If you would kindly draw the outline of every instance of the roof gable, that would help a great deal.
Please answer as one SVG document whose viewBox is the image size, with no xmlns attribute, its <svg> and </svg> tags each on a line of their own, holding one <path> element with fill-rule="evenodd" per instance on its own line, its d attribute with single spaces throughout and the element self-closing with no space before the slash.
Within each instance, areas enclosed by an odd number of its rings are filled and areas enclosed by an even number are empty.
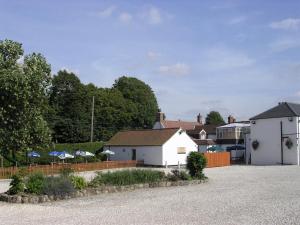
<svg viewBox="0 0 300 225">
<path fill-rule="evenodd" d="M 285 102 L 284 102 L 266 111 L 251 118 L 249 119 L 252 120 L 263 119 L 274 118 L 289 117 L 300 116 L 300 104 L 291 103 Z"/>
<path fill-rule="evenodd" d="M 188 130 L 187 133 L 192 135 L 193 134 L 199 134 L 203 129 L 206 133 L 207 134 L 216 134 L 216 127 L 218 127 L 218 125 L 209 124 L 207 125 L 199 125 L 197 126 L 193 129 Z"/>
<path fill-rule="evenodd" d="M 180 128 L 175 128 L 171 129 L 165 129 L 143 130 L 137 130 L 125 131 L 121 131 L 114 135 L 106 144 L 106 146 L 160 146 L 162 145 L 172 137 L 179 129 Z"/>
</svg>

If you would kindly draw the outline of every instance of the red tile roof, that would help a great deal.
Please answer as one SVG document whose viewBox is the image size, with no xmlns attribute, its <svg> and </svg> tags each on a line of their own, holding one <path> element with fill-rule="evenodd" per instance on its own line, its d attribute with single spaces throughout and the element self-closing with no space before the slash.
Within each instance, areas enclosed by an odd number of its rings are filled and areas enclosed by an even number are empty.
<svg viewBox="0 0 300 225">
<path fill-rule="evenodd" d="M 184 130 L 191 130 L 195 128 L 195 126 L 197 126 L 201 124 L 197 122 L 191 122 L 178 120 L 178 121 L 165 120 L 161 122 L 163 123 L 161 124 L 165 127 L 163 128 L 182 128 Z"/>
</svg>

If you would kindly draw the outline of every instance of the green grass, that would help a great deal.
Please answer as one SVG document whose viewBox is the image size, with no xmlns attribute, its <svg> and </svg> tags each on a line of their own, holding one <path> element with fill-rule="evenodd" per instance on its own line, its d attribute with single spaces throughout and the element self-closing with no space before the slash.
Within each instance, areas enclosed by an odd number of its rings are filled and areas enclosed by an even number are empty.
<svg viewBox="0 0 300 225">
<path fill-rule="evenodd" d="M 149 170 L 137 169 L 139 170 L 125 170 L 112 172 L 102 173 L 98 173 L 98 174 L 90 183 L 90 185 L 95 187 L 103 185 L 117 185 L 115 186 L 129 185 L 143 183 L 151 183 L 158 182 L 164 179 L 166 177 L 165 176 L 164 172 L 159 171 Z"/>
</svg>

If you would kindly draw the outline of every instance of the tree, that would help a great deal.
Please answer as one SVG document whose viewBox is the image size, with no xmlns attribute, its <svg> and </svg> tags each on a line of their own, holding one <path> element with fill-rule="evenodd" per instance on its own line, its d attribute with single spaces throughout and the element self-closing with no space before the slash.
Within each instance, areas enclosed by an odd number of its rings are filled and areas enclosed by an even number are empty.
<svg viewBox="0 0 300 225">
<path fill-rule="evenodd" d="M 51 109 L 47 117 L 48 122 L 50 126 L 53 131 L 53 136 L 55 141 L 62 142 L 69 142 L 73 143 L 78 142 L 85 142 L 89 140 L 90 124 L 90 112 L 91 98 L 87 97 L 87 92 L 84 85 L 82 84 L 80 80 L 74 73 L 63 70 L 60 71 L 53 77 L 52 86 L 50 89 L 50 105 Z"/>
<path fill-rule="evenodd" d="M 136 128 L 152 128 L 155 121 L 156 114 L 158 110 L 158 106 L 156 98 L 150 86 L 146 84 L 142 81 L 136 78 L 123 76 L 116 80 L 112 88 L 119 90 L 122 94 L 124 98 L 130 101 L 135 105 L 137 110 L 132 122 L 131 127 Z"/>
<path fill-rule="evenodd" d="M 49 130 L 43 116 L 47 107 L 47 91 L 49 87 L 51 79 L 50 72 L 50 66 L 42 55 L 34 53 L 24 57 L 24 63 L 18 63 L 18 61 L 23 55 L 22 44 L 9 40 L 0 41 L 0 130 L 0 145 L 6 155 L 11 152 L 14 159 L 16 152 L 29 148 L 47 146 L 50 142 Z"/>
<path fill-rule="evenodd" d="M 206 120 L 206 124 L 221 125 L 225 123 L 222 117 L 219 112 L 215 111 L 212 111 L 207 115 Z"/>
</svg>

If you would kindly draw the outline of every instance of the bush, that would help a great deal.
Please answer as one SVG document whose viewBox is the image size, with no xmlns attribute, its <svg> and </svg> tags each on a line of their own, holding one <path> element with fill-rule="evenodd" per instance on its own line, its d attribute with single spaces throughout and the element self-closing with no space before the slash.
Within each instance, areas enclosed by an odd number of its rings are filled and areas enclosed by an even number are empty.
<svg viewBox="0 0 300 225">
<path fill-rule="evenodd" d="M 191 176 L 184 171 L 174 170 L 172 170 L 170 174 L 167 175 L 167 180 L 172 181 L 187 180 L 191 180 Z"/>
<path fill-rule="evenodd" d="M 58 195 L 60 196 L 70 194 L 74 192 L 75 190 L 73 185 L 71 181 L 68 177 L 60 176 L 58 177 L 46 177 L 44 182 L 43 193 L 49 195 L 54 195 L 54 196 Z"/>
<path fill-rule="evenodd" d="M 100 172 L 91 182 L 90 184 L 91 186 L 112 185 L 117 185 L 119 186 L 124 185 L 128 185 L 142 183 L 151 183 L 158 182 L 164 179 L 166 177 L 165 176 L 164 172 L 159 171 L 147 170 L 122 170 L 124 171 L 119 171 L 103 173 Z"/>
<path fill-rule="evenodd" d="M 71 181 L 75 189 L 81 190 L 87 187 L 87 184 L 84 178 L 79 176 L 75 176 L 74 175 L 70 176 Z"/>
<path fill-rule="evenodd" d="M 30 175 L 29 176 L 25 184 L 26 186 L 26 192 L 34 194 L 42 194 L 43 192 L 45 178 L 43 174 L 41 173 L 34 173 Z"/>
<path fill-rule="evenodd" d="M 205 177 L 203 173 L 203 169 L 206 167 L 207 161 L 203 153 L 196 152 L 192 152 L 188 155 L 187 160 L 187 168 L 189 172 L 189 173 L 193 178 L 202 179 Z"/>
<path fill-rule="evenodd" d="M 22 177 L 18 174 L 16 174 L 12 176 L 12 181 L 10 183 L 10 187 L 8 191 L 8 194 L 13 195 L 17 194 L 21 192 L 24 192 L 25 188 L 25 187 Z"/>
</svg>

